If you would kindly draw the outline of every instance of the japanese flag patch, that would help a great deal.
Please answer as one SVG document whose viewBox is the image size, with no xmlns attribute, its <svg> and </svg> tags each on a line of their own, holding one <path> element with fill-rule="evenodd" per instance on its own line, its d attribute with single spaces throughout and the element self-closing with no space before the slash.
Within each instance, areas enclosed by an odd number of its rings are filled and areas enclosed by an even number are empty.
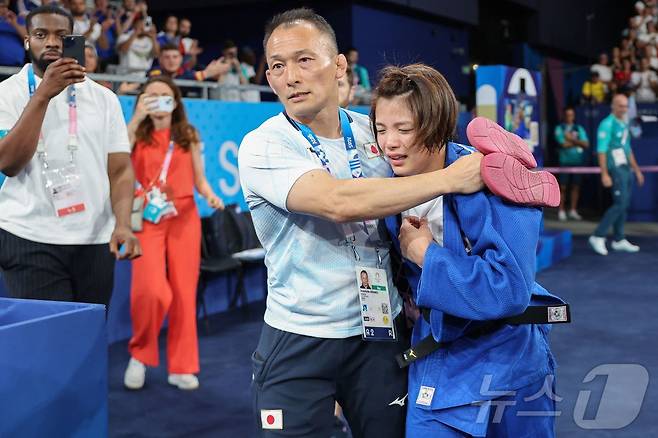
<svg viewBox="0 0 658 438">
<path fill-rule="evenodd" d="M 262 429 L 283 430 L 283 414 L 281 409 L 271 410 L 261 409 L 261 417 Z"/>
<path fill-rule="evenodd" d="M 375 158 L 381 156 L 381 151 L 376 142 L 371 142 L 373 143 L 365 143 L 363 146 L 365 151 L 368 158 L 369 159 Z"/>
</svg>

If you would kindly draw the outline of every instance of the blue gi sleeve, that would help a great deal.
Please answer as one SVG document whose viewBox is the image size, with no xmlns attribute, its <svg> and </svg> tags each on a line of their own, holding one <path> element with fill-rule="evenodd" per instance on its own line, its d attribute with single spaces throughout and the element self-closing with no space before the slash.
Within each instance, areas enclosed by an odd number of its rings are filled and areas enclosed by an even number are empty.
<svg viewBox="0 0 658 438">
<path fill-rule="evenodd" d="M 434 333 L 435 326 L 445 317 L 453 316 L 467 320 L 481 321 L 498 319 L 522 313 L 528 307 L 535 278 L 537 248 L 542 210 L 503 203 L 498 197 L 482 192 L 466 196 L 455 196 L 455 211 L 462 231 L 471 244 L 471 254 L 431 244 L 425 256 L 417 297 L 418 306 L 439 310 L 441 312 L 432 312 L 433 333 L 438 340 L 459 336 L 461 330 L 440 330 L 444 334 Z M 462 329 L 466 328 L 469 324 L 463 324 Z"/>
</svg>

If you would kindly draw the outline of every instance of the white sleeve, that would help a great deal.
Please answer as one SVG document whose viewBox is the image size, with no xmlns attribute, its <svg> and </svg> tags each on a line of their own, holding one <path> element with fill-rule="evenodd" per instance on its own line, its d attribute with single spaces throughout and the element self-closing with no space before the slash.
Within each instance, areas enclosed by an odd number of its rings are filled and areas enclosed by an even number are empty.
<svg viewBox="0 0 658 438">
<path fill-rule="evenodd" d="M 108 133 L 106 149 L 108 154 L 115 153 L 130 153 L 131 149 L 128 136 L 127 128 L 117 96 L 112 93 L 108 98 L 109 120 Z"/>
<path fill-rule="evenodd" d="M 92 43 L 96 43 L 96 42 L 100 37 L 102 32 L 102 28 L 101 24 L 97 23 L 93 24 L 93 29 L 90 35 L 89 39 Z"/>
<path fill-rule="evenodd" d="M 270 139 L 260 135 L 248 134 L 243 140 L 239 149 L 238 160 L 241 183 L 248 203 L 252 194 L 263 199 L 279 208 L 287 210 L 286 204 L 288 195 L 292 187 L 301 176 L 312 170 L 323 170 L 322 165 L 310 153 L 290 145 L 279 139 Z"/>
<path fill-rule="evenodd" d="M 16 95 L 12 97 L 13 93 L 5 87 L 0 87 L 0 133 L 4 131 L 4 135 L 0 134 L 1 139 L 10 130 L 14 127 L 21 115 L 17 113 L 15 103 L 11 100 L 16 99 Z"/>
</svg>

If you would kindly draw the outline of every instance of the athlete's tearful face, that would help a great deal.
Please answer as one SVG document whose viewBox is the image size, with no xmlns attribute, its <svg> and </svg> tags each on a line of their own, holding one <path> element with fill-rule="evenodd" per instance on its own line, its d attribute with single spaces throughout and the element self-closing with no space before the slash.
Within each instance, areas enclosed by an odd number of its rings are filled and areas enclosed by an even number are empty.
<svg viewBox="0 0 658 438">
<path fill-rule="evenodd" d="M 377 98 L 375 113 L 376 124 L 375 128 L 377 141 L 387 158 L 396 176 L 409 176 L 427 172 L 436 168 L 437 157 L 429 152 L 427 148 L 416 143 L 416 131 L 417 123 L 410 109 L 405 96 L 401 95 L 390 98 Z"/>
<path fill-rule="evenodd" d="M 344 77 L 347 63 L 344 55 L 339 55 L 327 36 L 310 23 L 302 22 L 291 26 L 283 25 L 274 30 L 267 42 L 266 53 L 268 68 L 266 74 L 268 82 L 290 115 L 300 120 L 313 118 L 324 109 L 329 108 L 333 111 L 338 107 L 338 89 L 337 80 Z"/>
</svg>

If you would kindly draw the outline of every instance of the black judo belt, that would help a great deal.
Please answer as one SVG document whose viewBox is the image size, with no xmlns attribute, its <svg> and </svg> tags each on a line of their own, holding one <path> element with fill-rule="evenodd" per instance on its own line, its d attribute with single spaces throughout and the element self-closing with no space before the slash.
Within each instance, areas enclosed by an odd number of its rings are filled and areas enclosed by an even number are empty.
<svg viewBox="0 0 658 438">
<path fill-rule="evenodd" d="M 570 309 L 568 304 L 561 304 L 552 306 L 545 305 L 537 306 L 528 306 L 522 314 L 506 318 L 486 322 L 481 326 L 468 332 L 467 335 L 473 337 L 491 333 L 506 324 L 516 325 L 521 324 L 550 324 L 571 323 Z M 448 346 L 451 342 L 437 342 L 431 334 L 415 345 L 395 357 L 400 368 L 405 368 L 415 361 L 427 356 L 440 348 Z M 423 308 L 422 311 L 423 318 L 430 324 L 430 309 Z"/>
</svg>

